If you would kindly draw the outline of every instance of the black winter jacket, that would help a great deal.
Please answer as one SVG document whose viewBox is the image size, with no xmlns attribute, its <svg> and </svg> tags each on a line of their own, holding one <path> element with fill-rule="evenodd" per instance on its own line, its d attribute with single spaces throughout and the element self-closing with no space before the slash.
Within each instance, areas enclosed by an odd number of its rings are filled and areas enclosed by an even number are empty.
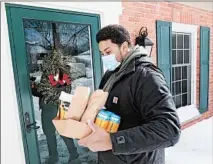
<svg viewBox="0 0 213 164">
<path fill-rule="evenodd" d="M 179 140 L 181 131 L 180 126 L 179 119 L 176 112 L 176 108 L 169 89 L 163 75 L 159 69 L 150 62 L 146 62 L 141 58 L 137 58 L 130 63 L 122 78 L 114 84 L 108 98 L 106 105 L 107 109 L 117 114 L 121 117 L 121 123 L 118 132 L 111 134 L 111 138 L 113 147 L 113 151 L 99 152 L 98 155 L 98 163 L 101 164 L 165 164 L 165 148 L 175 145 Z M 100 89 L 102 89 L 107 80 L 112 73 L 113 72 L 107 72 L 102 79 L 100 86 Z"/>
</svg>

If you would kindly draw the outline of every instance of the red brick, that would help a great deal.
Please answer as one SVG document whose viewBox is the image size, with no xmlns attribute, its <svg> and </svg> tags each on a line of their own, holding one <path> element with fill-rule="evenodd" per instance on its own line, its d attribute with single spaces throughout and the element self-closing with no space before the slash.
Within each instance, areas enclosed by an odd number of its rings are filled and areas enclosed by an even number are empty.
<svg viewBox="0 0 213 164">
<path fill-rule="evenodd" d="M 155 5 L 151 3 L 147 3 L 143 6 L 146 8 L 152 9 L 156 9 L 156 5 Z"/>
</svg>

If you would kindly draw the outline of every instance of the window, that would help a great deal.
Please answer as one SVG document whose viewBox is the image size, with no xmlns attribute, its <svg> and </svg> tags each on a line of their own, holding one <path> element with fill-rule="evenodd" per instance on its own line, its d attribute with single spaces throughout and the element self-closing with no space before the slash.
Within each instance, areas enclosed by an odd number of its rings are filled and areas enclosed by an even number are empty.
<svg viewBox="0 0 213 164">
<path fill-rule="evenodd" d="M 191 35 L 187 33 L 181 33 L 173 32 L 172 37 L 172 90 L 173 98 L 175 102 L 177 108 L 181 107 L 182 106 L 190 105 L 191 101 L 190 99 L 191 95 L 191 62 L 190 57 L 191 59 L 190 41 Z"/>
<path fill-rule="evenodd" d="M 172 48 L 171 61 L 171 65 L 172 71 L 171 69 L 172 76 L 171 80 L 172 84 L 171 89 L 173 97 L 175 103 L 177 108 L 183 107 L 189 105 L 195 105 L 196 103 L 196 58 L 197 52 L 196 54 L 197 42 L 197 27 L 192 25 L 183 24 L 177 23 L 172 23 Z"/>
<path fill-rule="evenodd" d="M 170 89 L 173 95 L 174 100 L 178 110 L 177 111 L 180 118 L 181 123 L 199 115 L 199 110 L 197 110 L 196 94 L 197 68 L 197 38 L 198 26 L 179 23 L 173 22 L 167 22 L 158 20 L 156 21 L 157 53 L 157 62 L 158 66 L 162 71 Z M 205 39 L 205 43 L 209 40 Z M 208 32 L 206 29 L 205 35 Z"/>
</svg>

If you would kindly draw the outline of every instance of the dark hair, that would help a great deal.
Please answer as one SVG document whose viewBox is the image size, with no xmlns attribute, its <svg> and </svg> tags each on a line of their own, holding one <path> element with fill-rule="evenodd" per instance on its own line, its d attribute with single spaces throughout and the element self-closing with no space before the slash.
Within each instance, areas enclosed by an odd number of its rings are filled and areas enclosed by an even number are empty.
<svg viewBox="0 0 213 164">
<path fill-rule="evenodd" d="M 97 33 L 96 38 L 97 43 L 110 39 L 112 42 L 112 43 L 120 45 L 126 41 L 127 43 L 128 41 L 128 45 L 131 46 L 130 36 L 128 31 L 123 27 L 120 25 L 109 25 L 105 27 L 104 27 Z"/>
<path fill-rule="evenodd" d="M 137 45 L 145 47 L 145 40 L 148 34 L 147 29 L 146 27 L 142 27 L 139 32 L 139 37 L 138 35 L 135 39 L 135 45 Z"/>
</svg>

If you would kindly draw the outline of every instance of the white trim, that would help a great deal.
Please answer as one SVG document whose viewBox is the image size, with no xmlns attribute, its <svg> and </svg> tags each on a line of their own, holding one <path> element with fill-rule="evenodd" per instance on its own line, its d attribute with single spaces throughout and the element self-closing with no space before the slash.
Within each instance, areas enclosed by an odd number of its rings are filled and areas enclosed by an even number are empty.
<svg viewBox="0 0 213 164">
<path fill-rule="evenodd" d="M 116 1 L 118 2 L 89 2 L 89 4 L 84 2 L 7 2 L 7 3 L 24 5 L 37 7 L 41 7 L 54 9 L 63 10 L 80 12 L 89 13 L 99 14 L 100 15 L 101 23 L 101 27 L 105 26 L 109 24 L 119 24 L 119 17 L 122 13 L 122 5 L 120 0 Z"/>
<path fill-rule="evenodd" d="M 177 32 L 190 33 L 191 35 L 191 69 L 192 67 L 191 72 L 191 105 L 192 105 L 196 107 L 196 86 L 197 68 L 197 30 L 198 26 L 194 25 L 184 24 L 180 23 L 172 22 L 172 30 L 173 32 Z"/>
</svg>

